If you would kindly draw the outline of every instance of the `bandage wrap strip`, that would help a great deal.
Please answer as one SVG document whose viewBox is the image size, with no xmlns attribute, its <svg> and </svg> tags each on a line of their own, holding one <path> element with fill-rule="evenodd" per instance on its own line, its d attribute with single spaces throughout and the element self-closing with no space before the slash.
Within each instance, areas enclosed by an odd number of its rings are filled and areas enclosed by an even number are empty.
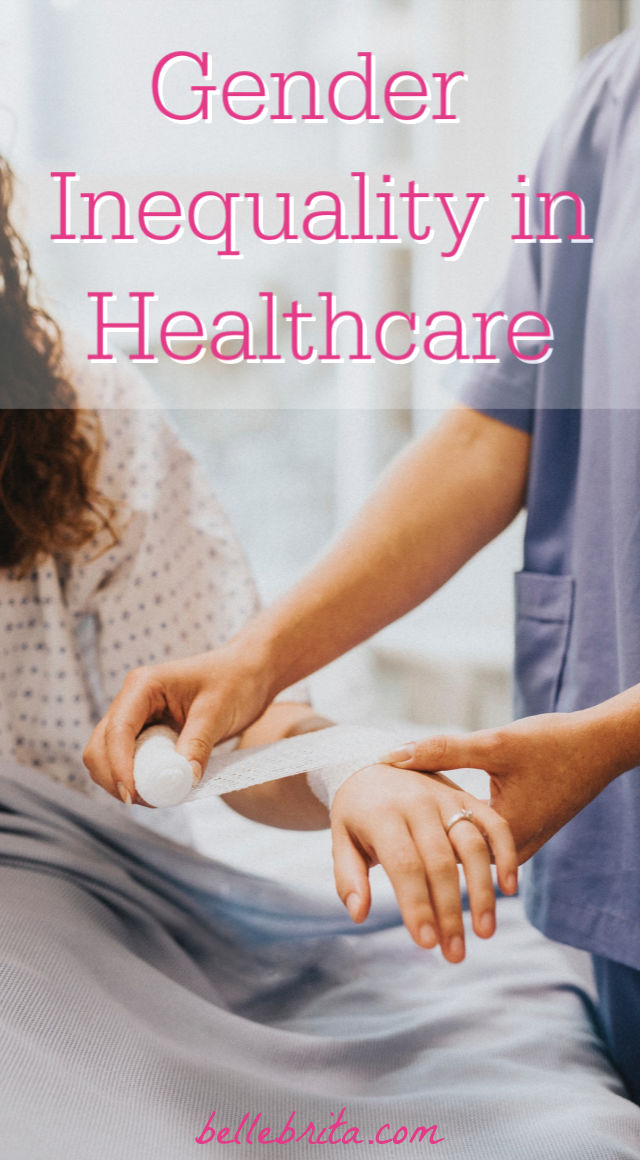
<svg viewBox="0 0 640 1160">
<path fill-rule="evenodd" d="M 352 773 L 379 760 L 386 753 L 407 739 L 395 733 L 370 727 L 338 725 L 327 729 L 282 740 L 270 745 L 246 750 L 214 751 L 200 783 L 193 788 L 190 764 L 174 751 L 178 735 L 166 726 L 152 726 L 138 738 L 134 767 L 134 780 L 139 794 L 148 804 L 163 807 L 225 794 L 259 784 L 305 773 L 313 793 L 330 809 L 337 790 Z"/>
</svg>

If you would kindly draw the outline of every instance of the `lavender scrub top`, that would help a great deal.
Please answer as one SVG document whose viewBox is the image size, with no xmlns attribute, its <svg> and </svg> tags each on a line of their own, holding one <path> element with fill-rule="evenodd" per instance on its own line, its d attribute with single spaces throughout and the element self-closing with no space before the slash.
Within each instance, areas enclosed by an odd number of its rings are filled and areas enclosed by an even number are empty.
<svg viewBox="0 0 640 1160">
<path fill-rule="evenodd" d="M 538 310 L 551 321 L 555 337 L 552 356 L 539 364 L 519 362 L 504 348 L 498 364 L 478 364 L 460 394 L 462 402 L 532 434 L 524 569 L 516 577 L 516 656 L 515 695 L 517 716 L 586 708 L 640 682 L 640 31 L 636 27 L 588 58 L 570 101 L 543 150 L 531 192 L 571 190 L 583 197 L 591 243 L 570 243 L 575 213 L 567 201 L 556 216 L 561 242 L 516 244 L 501 301 L 509 317 L 522 310 Z M 640 769 L 623 774 L 544 846 L 529 865 L 525 893 L 529 918 L 548 936 L 640 969 Z M 534 219 L 534 236 L 544 228 Z"/>
</svg>

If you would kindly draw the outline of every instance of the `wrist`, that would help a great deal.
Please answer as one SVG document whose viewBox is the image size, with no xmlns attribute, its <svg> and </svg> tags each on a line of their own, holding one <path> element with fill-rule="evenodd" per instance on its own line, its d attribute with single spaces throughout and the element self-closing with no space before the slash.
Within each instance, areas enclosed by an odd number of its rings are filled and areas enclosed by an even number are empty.
<svg viewBox="0 0 640 1160">
<path fill-rule="evenodd" d="M 261 706 L 261 710 L 266 709 L 280 692 L 289 685 L 281 658 L 281 653 L 271 636 L 268 624 L 263 623 L 263 618 L 260 614 L 255 620 L 246 625 L 244 629 L 226 645 L 229 658 L 235 669 L 242 674 L 242 680 L 251 689 L 253 700 Z"/>
<path fill-rule="evenodd" d="M 247 668 L 251 679 L 260 690 L 266 708 L 283 690 L 297 683 L 309 674 L 310 669 L 298 638 L 298 633 L 290 625 L 278 623 L 274 610 L 266 609 L 247 625 L 231 643 L 241 658 L 243 666 Z"/>
<path fill-rule="evenodd" d="M 312 706 L 290 705 L 281 702 L 279 707 L 292 711 L 297 710 L 294 715 L 292 712 L 286 725 L 285 737 L 292 737 L 313 732 L 317 732 L 334 726 L 335 722 L 321 715 L 314 712 Z"/>
<path fill-rule="evenodd" d="M 608 783 L 624 772 L 640 765 L 640 701 L 635 690 L 629 690 L 624 693 L 584 711 L 579 715 L 584 718 L 585 730 L 585 740 L 597 756 L 603 772 L 604 784 Z"/>
</svg>

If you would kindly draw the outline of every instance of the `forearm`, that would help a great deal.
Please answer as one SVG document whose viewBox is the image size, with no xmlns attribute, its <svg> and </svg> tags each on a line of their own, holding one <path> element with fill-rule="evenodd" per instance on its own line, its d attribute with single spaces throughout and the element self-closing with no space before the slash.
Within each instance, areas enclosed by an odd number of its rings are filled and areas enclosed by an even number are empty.
<svg viewBox="0 0 640 1160">
<path fill-rule="evenodd" d="M 328 828 L 330 814 L 309 788 L 305 773 L 290 777 L 254 786 L 223 795 L 223 800 L 236 812 L 253 821 L 280 829 L 305 830 L 318 830 Z"/>
<path fill-rule="evenodd" d="M 508 525 L 523 504 L 528 463 L 529 437 L 522 432 L 472 411 L 460 408 L 447 415 L 430 435 L 411 446 L 391 467 L 353 524 L 340 538 L 324 559 L 285 597 L 257 617 L 238 638 L 240 651 L 253 653 L 263 673 L 267 672 L 271 698 L 282 688 L 328 663 L 423 601 L 457 571 L 476 552 Z"/>
<path fill-rule="evenodd" d="M 276 781 L 256 785 L 223 796 L 226 803 L 237 812 L 253 821 L 283 829 L 306 830 L 325 829 L 329 823 L 328 811 L 311 791 L 304 773 Z M 309 704 L 272 704 L 261 717 L 242 733 L 238 748 L 244 749 L 265 745 L 286 738 L 328 727 L 332 722 L 316 714 Z"/>
<path fill-rule="evenodd" d="M 605 785 L 625 771 L 640 765 L 640 683 L 611 698 L 578 714 L 591 747 Z"/>
</svg>

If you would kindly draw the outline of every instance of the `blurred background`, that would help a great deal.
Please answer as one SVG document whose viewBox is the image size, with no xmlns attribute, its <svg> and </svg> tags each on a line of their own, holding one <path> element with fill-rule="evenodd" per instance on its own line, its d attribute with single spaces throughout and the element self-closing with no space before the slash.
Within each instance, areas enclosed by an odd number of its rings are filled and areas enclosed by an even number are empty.
<svg viewBox="0 0 640 1160">
<path fill-rule="evenodd" d="M 107 289 L 117 294 L 122 311 L 130 289 L 154 289 L 160 300 L 151 324 L 156 346 L 159 321 L 172 310 L 190 309 L 209 321 L 218 310 L 238 308 L 256 319 L 256 347 L 262 344 L 258 291 L 275 289 L 283 305 L 296 298 L 313 310 L 318 290 L 334 289 L 340 310 L 350 308 L 375 321 L 386 309 L 415 310 L 422 320 L 434 309 L 454 310 L 464 317 L 489 306 L 510 253 L 511 197 L 517 174 L 530 172 L 550 122 L 570 90 L 580 58 L 640 17 L 639 0 L 273 0 L 3 0 L 0 45 L 0 146 L 19 175 L 20 219 L 51 309 L 91 347 L 95 324 L 87 289 Z M 174 365 L 162 355 L 144 370 L 202 461 L 238 529 L 267 601 L 288 586 L 354 512 L 389 459 L 412 437 L 433 425 L 455 386 L 457 370 L 418 358 L 411 363 L 318 364 L 222 365 L 209 356 L 192 366 Z M 244 245 L 245 259 L 221 261 L 213 248 L 185 235 L 176 245 L 53 245 L 58 191 L 49 171 L 66 169 L 79 173 L 78 190 L 120 189 L 134 209 L 147 191 L 166 188 L 187 201 L 202 189 L 262 191 L 292 191 L 300 205 L 310 191 L 326 188 L 352 196 L 351 170 L 366 170 L 376 183 L 388 172 L 400 187 L 413 177 L 423 190 L 484 191 L 490 199 L 459 262 L 443 262 L 435 245 Z M 313 680 L 319 707 L 342 718 L 400 718 L 432 726 L 480 727 L 510 718 L 512 575 L 519 566 L 522 524 L 518 522 L 428 603 Z M 384 123 L 241 124 L 214 112 L 212 123 L 180 125 L 161 117 L 151 100 L 150 81 L 155 64 L 165 53 L 177 50 L 212 53 L 215 82 L 244 68 L 261 74 L 305 68 L 319 78 L 322 93 L 335 72 L 358 67 L 357 51 L 375 52 L 380 93 L 387 75 L 406 68 L 423 74 L 463 69 L 470 79 L 452 91 L 459 123 L 403 125 L 386 116 Z"/>
</svg>

